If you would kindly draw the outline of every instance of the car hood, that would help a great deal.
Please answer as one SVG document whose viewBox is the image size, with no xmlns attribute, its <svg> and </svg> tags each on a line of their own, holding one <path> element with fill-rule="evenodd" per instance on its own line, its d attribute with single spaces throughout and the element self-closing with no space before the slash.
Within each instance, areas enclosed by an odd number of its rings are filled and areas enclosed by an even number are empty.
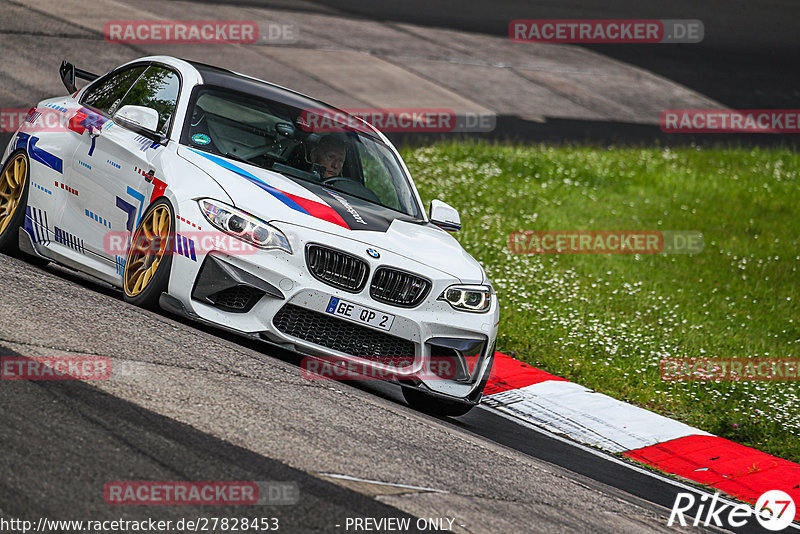
<svg viewBox="0 0 800 534">
<path fill-rule="evenodd" d="M 451 235 L 432 224 L 327 188 L 318 184 L 296 181 L 281 174 L 186 147 L 180 145 L 178 154 L 211 176 L 226 192 L 237 208 L 270 222 L 278 221 L 351 239 L 370 247 L 394 253 L 437 269 L 466 283 L 477 283 L 484 280 L 483 270 L 478 262 L 468 254 Z"/>
<path fill-rule="evenodd" d="M 442 272 L 466 284 L 479 284 L 485 281 L 484 271 L 478 262 L 462 248 L 459 242 L 443 230 L 430 223 L 413 223 L 395 219 L 386 232 L 352 232 L 348 235 L 339 231 L 335 235 L 348 237 L 352 241 L 358 242 L 363 248 L 357 252 L 363 253 L 365 248 L 371 248 L 380 254 L 384 254 L 388 251 L 394 254 Z"/>
</svg>

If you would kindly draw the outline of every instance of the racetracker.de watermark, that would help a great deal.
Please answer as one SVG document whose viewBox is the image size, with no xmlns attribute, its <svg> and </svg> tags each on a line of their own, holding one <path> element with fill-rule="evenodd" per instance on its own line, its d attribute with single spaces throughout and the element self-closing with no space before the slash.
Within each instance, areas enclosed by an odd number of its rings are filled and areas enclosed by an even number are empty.
<svg viewBox="0 0 800 534">
<path fill-rule="evenodd" d="M 261 250 L 238 237 L 217 231 L 198 231 L 174 232 L 152 239 L 147 238 L 143 233 L 138 235 L 135 242 L 131 242 L 131 234 L 126 231 L 113 231 L 105 233 L 103 244 L 104 250 L 107 254 L 115 256 L 125 256 L 131 247 L 133 255 L 144 255 L 161 251 L 165 254 L 189 257 L 193 259 L 214 252 L 218 252 L 233 255 L 251 255 Z"/>
<path fill-rule="evenodd" d="M 298 123 L 303 130 L 310 132 L 349 132 L 364 129 L 364 121 L 383 133 L 436 133 L 459 132 L 490 132 L 496 128 L 496 114 L 481 112 L 467 112 L 459 113 L 447 108 L 347 108 L 342 110 L 320 109 L 308 109 L 303 111 L 298 119 Z"/>
<path fill-rule="evenodd" d="M 662 111 L 659 120 L 661 130 L 666 133 L 800 133 L 800 109 L 763 109 L 741 110 L 706 109 L 675 109 Z"/>
<path fill-rule="evenodd" d="M 296 42 L 300 36 L 297 24 L 280 22 L 257 22 L 253 20 L 112 20 L 105 23 L 103 32 L 105 41 L 110 43 L 141 44 L 252 44 L 260 43 L 287 44 Z"/>
<path fill-rule="evenodd" d="M 105 380 L 110 378 L 112 367 L 110 358 L 95 356 L 68 356 L 46 357 L 24 356 L 5 356 L 0 359 L 0 379 L 5 380 Z"/>
<path fill-rule="evenodd" d="M 67 131 L 75 113 L 69 114 L 67 108 L 53 105 L 53 107 L 33 108 L 0 108 L 0 132 L 7 133 L 14 133 L 24 125 L 27 132 L 50 132 Z"/>
<path fill-rule="evenodd" d="M 704 36 L 704 26 L 701 20 L 692 19 L 518 19 L 510 22 L 508 28 L 509 38 L 515 42 L 550 43 L 697 43 L 702 41 Z"/>
<path fill-rule="evenodd" d="M 660 361 L 660 370 L 662 379 L 667 381 L 800 381 L 800 358 L 730 358 L 726 359 L 716 358 L 690 357 L 688 358 L 665 358 Z"/>
<path fill-rule="evenodd" d="M 299 487 L 296 482 L 266 481 L 203 481 L 199 482 L 179 481 L 114 481 L 105 484 L 103 490 L 104 501 L 110 505 L 293 505 L 299 501 Z"/>
<path fill-rule="evenodd" d="M 510 232 L 508 239 L 508 250 L 518 254 L 693 254 L 702 252 L 704 245 L 702 233 L 695 231 L 668 231 L 646 230 L 619 231 L 568 230 L 532 231 L 534 230 Z"/>
<path fill-rule="evenodd" d="M 378 380 L 382 381 L 408 378 L 414 361 L 414 357 L 385 358 L 379 361 L 360 362 L 331 357 L 304 357 L 301 362 L 300 368 L 302 378 L 309 380 Z M 473 357 L 465 357 L 463 361 L 457 361 L 454 357 L 433 356 L 426 360 L 421 369 L 413 373 L 414 377 L 428 381 L 437 380 L 452 380 L 469 377 L 477 359 Z"/>
</svg>

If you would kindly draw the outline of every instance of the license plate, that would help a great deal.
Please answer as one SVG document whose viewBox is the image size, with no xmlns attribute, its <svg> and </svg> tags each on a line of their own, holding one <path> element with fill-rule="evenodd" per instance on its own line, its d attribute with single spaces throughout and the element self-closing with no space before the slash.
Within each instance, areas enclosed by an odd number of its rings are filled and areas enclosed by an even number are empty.
<svg viewBox="0 0 800 534">
<path fill-rule="evenodd" d="M 388 314 L 334 297 L 331 298 L 325 312 L 353 321 L 389 331 L 396 316 Z"/>
</svg>

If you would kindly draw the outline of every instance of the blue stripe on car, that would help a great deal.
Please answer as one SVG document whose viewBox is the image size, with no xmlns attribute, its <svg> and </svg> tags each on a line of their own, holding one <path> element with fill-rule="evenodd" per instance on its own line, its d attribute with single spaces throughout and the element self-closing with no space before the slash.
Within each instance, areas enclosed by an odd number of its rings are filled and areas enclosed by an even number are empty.
<svg viewBox="0 0 800 534">
<path fill-rule="evenodd" d="M 279 190 L 268 184 L 259 178 L 245 170 L 219 157 L 192 149 L 188 149 L 201 156 L 215 163 L 220 166 L 237 174 L 243 177 L 271 194 L 276 198 L 289 207 L 304 214 L 310 215 L 309 213 Z"/>
</svg>

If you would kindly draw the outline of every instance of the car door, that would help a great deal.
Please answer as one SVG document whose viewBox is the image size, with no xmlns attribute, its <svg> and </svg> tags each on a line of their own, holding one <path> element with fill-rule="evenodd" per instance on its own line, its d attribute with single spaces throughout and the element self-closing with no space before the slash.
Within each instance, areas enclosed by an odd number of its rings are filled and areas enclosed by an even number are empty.
<svg viewBox="0 0 800 534">
<path fill-rule="evenodd" d="M 88 87 L 79 100 L 80 107 L 70 122 L 68 135 L 80 137 L 65 170 L 66 200 L 59 224 L 57 245 L 74 249 L 110 266 L 109 255 L 102 253 L 102 240 L 106 232 L 115 230 L 111 221 L 118 211 L 115 205 L 116 190 L 112 185 L 99 178 L 100 160 L 97 155 L 97 143 L 104 143 L 100 138 L 103 131 L 113 127 L 111 115 L 123 98 L 147 68 L 147 65 L 135 65 L 109 73 Z"/>
<path fill-rule="evenodd" d="M 161 155 L 165 149 L 157 139 L 168 134 L 177 105 L 177 99 L 180 89 L 180 77 L 173 69 L 160 65 L 149 65 L 139 76 L 119 102 L 110 110 L 113 119 L 103 126 L 97 137 L 90 164 L 92 168 L 80 166 L 87 182 L 91 182 L 95 190 L 102 190 L 103 201 L 84 206 L 84 215 L 94 223 L 94 228 L 86 245 L 113 264 L 120 274 L 124 266 L 125 254 L 119 246 L 120 233 L 133 231 L 151 200 L 164 190 L 160 163 Z M 151 110 L 155 118 L 152 124 L 137 124 L 123 118 L 129 106 Z"/>
</svg>

